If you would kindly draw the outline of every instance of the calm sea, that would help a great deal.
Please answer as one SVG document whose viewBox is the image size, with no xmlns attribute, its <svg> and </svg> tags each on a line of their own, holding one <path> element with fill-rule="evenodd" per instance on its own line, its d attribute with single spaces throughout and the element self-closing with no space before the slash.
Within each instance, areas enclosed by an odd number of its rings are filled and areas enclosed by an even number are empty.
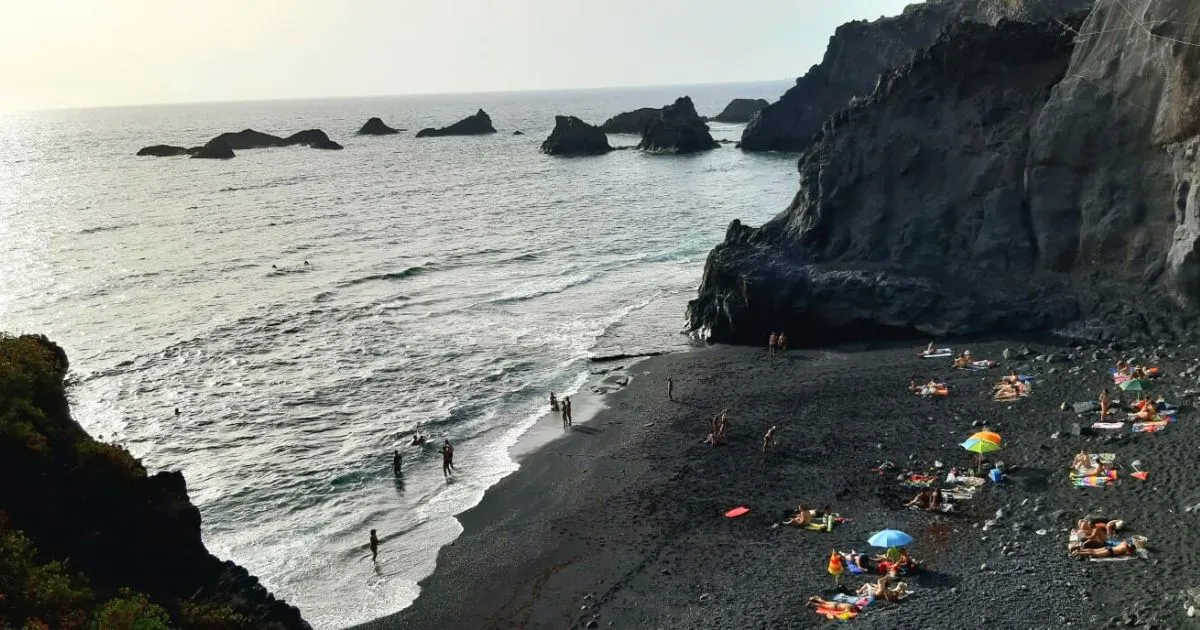
<svg viewBox="0 0 1200 630">
<path fill-rule="evenodd" d="M 485 489 L 517 468 L 507 450 L 542 411 L 548 391 L 570 393 L 584 382 L 589 356 L 667 349 L 681 345 L 684 307 L 699 281 L 705 257 L 734 217 L 756 225 L 784 208 L 794 191 L 794 160 L 789 156 L 744 154 L 728 145 L 697 157 L 653 156 L 630 150 L 593 158 L 551 158 L 537 153 L 557 114 L 574 114 L 596 124 L 621 111 L 665 104 L 688 93 L 702 114 L 714 115 L 733 97 L 777 98 L 789 85 L 765 84 L 142 107 L 0 115 L 0 331 L 46 333 L 65 346 L 72 360 L 74 415 L 90 432 L 125 445 L 153 470 L 181 469 L 203 517 L 205 542 L 214 553 L 242 563 L 320 628 L 337 628 L 400 610 L 418 595 L 417 581 L 434 570 L 437 551 L 461 532 L 455 515 L 479 501 Z M 316 126 L 346 146 L 340 153 L 297 148 L 246 150 L 230 161 L 134 157 L 138 147 L 158 143 L 196 145 L 219 133 L 248 127 L 281 135 Z M 501 133 L 485 137 L 414 139 L 419 127 L 446 125 L 483 107 Z M 443 481 L 438 453 L 404 447 L 414 430 L 455 441 L 461 471 L 453 483 Z M 410 132 L 392 137 L 356 137 L 353 132 L 371 115 Z M 372 527 L 385 539 L 378 571 L 363 548 Z M 406 453 L 403 485 L 391 477 L 392 448 Z M 741 126 L 713 124 L 714 137 L 737 139 Z M 633 136 L 612 136 L 614 145 L 637 144 Z"/>
</svg>

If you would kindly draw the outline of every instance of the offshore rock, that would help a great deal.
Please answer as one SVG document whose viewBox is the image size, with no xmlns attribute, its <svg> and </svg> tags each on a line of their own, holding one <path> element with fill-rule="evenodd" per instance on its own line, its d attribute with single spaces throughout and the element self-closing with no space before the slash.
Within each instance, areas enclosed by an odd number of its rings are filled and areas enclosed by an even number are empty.
<svg viewBox="0 0 1200 630">
<path fill-rule="evenodd" d="M 711 119 L 716 122 L 739 123 L 745 123 L 750 121 L 753 116 L 769 104 L 765 99 L 743 99 L 739 98 L 733 100 L 725 107 L 723 111 Z"/>
<path fill-rule="evenodd" d="M 188 152 L 192 158 L 207 159 L 230 159 L 236 156 L 231 146 L 225 140 L 218 138 L 214 138 L 201 147 L 190 148 Z"/>
<path fill-rule="evenodd" d="M 647 125 L 658 119 L 661 112 L 661 108 L 640 108 L 633 111 L 619 114 L 605 121 L 599 128 L 606 134 L 641 134 Z"/>
<path fill-rule="evenodd" d="M 141 149 L 137 152 L 136 156 L 144 156 L 167 157 L 185 155 L 189 153 L 189 149 L 184 147 L 168 145 L 152 145 Z"/>
<path fill-rule="evenodd" d="M 917 52 L 931 46 L 942 32 L 951 25 L 966 21 L 995 24 L 1000 20 L 1041 21 L 1063 17 L 1090 8 L 1094 0 L 939 0 L 910 5 L 898 16 L 881 18 L 871 22 L 855 21 L 840 26 L 831 37 L 823 59 L 803 76 L 776 102 L 762 109 L 744 130 L 739 147 L 749 151 L 801 151 L 826 119 L 858 97 L 866 97 L 872 93 L 880 76 L 909 63 Z"/>
<path fill-rule="evenodd" d="M 662 109 L 656 118 L 647 124 L 642 133 L 642 138 L 637 148 L 646 151 L 658 153 L 673 153 L 680 154 L 701 152 L 716 148 L 720 145 L 713 139 L 706 123 L 697 113 L 690 97 L 684 96 Z"/>
<path fill-rule="evenodd" d="M 541 152 L 552 155 L 600 155 L 613 150 L 609 144 L 606 134 L 596 127 L 588 124 L 575 116 L 555 116 L 555 126 L 549 137 L 542 143 Z"/>
<path fill-rule="evenodd" d="M 372 117 L 358 130 L 357 135 L 392 135 L 400 133 L 400 130 L 391 127 L 387 125 L 378 117 Z"/>
<path fill-rule="evenodd" d="M 318 129 L 309 129 L 294 134 L 281 141 L 280 146 L 291 146 L 295 145 L 306 146 L 312 148 L 328 150 L 342 150 L 343 146 L 331 140 L 326 133 Z"/>
<path fill-rule="evenodd" d="M 480 109 L 477 113 L 444 128 L 426 128 L 419 131 L 415 137 L 431 137 L 492 134 L 496 132 L 488 115 L 484 110 Z"/>
</svg>

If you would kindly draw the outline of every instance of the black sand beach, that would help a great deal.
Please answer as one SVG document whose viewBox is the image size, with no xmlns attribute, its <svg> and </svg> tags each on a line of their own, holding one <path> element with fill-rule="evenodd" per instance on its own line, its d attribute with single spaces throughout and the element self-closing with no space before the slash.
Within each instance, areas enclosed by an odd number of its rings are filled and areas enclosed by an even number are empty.
<svg viewBox="0 0 1200 630">
<path fill-rule="evenodd" d="M 1200 470 L 1194 464 L 1200 439 L 1186 392 L 1196 380 L 1181 373 L 1197 363 L 1194 349 L 1081 349 L 1008 341 L 952 345 L 1001 362 L 988 372 L 952 371 L 949 360 L 916 359 L 916 346 L 798 351 L 770 360 L 763 349 L 719 347 L 653 358 L 633 366 L 630 386 L 603 398 L 608 408 L 522 460 L 521 469 L 490 490 L 479 505 L 461 516 L 465 533 L 440 554 L 438 567 L 411 608 L 360 628 L 816 628 L 834 624 L 803 607 L 809 596 L 834 592 L 825 566 L 831 550 L 870 549 L 865 540 L 878 529 L 893 526 L 915 536 L 911 550 L 927 569 L 906 581 L 914 592 L 902 603 L 875 602 L 849 624 L 862 628 L 1186 628 L 1191 586 L 1200 584 L 1200 523 L 1189 507 L 1200 502 Z M 1158 434 L 1074 435 L 1072 423 L 1092 424 L 1058 408 L 1065 401 L 1093 400 L 1103 386 L 1114 390 L 1106 368 L 1125 355 L 1164 366 L 1155 391 L 1185 406 L 1179 421 Z M 999 486 L 988 485 L 956 515 L 936 515 L 902 507 L 917 491 L 901 488 L 894 475 L 871 472 L 884 460 L 915 468 L 969 466 L 975 459 L 958 445 L 982 424 L 1004 435 L 1006 448 L 995 456 L 1010 468 L 1010 480 Z M 1087 514 L 1120 517 L 1150 542 L 1150 559 L 1097 563 L 1067 556 L 1066 545 L 1070 525 Z M 1120 479 L 1110 488 L 1074 488 L 1066 472 L 1071 459 L 1080 450 L 1117 453 Z M 826 534 L 776 525 L 798 504 L 831 506 L 851 520 Z M 990 387 L 1012 368 L 1037 377 L 1032 396 L 1009 405 L 991 402 Z M 701 443 L 712 415 L 723 406 L 731 409 L 731 444 L 714 448 Z M 943 378 L 952 388 L 948 399 L 920 399 L 905 390 L 913 379 Z M 762 435 L 771 424 L 779 425 L 779 448 L 765 457 L 760 452 Z M 1033 351 L 1028 359 L 1003 361 L 1001 351 L 1026 345 Z M 680 403 L 666 400 L 665 379 L 673 374 Z M 752 510 L 736 520 L 723 518 L 724 511 L 743 504 Z M 1150 474 L 1146 482 L 1128 476 L 1134 459 Z M 847 585 L 856 587 L 866 579 L 848 576 Z M 1034 360 L 1054 353 L 1059 361 Z"/>
</svg>

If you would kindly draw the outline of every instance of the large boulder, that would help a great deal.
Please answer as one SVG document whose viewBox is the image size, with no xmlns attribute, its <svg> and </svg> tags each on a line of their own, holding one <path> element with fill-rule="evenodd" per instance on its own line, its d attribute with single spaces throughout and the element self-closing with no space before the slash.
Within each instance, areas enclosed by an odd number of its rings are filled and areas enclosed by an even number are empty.
<svg viewBox="0 0 1200 630">
<path fill-rule="evenodd" d="M 218 135 L 213 139 L 222 141 L 234 150 L 242 150 L 283 146 L 284 138 L 250 129 L 245 129 L 239 132 L 228 132 Z"/>
<path fill-rule="evenodd" d="M 1137 45 L 1126 43 L 1135 25 L 1119 18 L 1121 0 L 1104 0 L 1081 28 L 1082 15 L 1038 23 L 958 24 L 908 65 L 881 78 L 875 92 L 830 119 L 799 158 L 800 188 L 788 209 L 758 229 L 733 222 L 723 242 L 708 257 L 698 297 L 689 304 L 690 327 L 718 341 L 757 343 L 769 332 L 782 330 L 798 343 L 822 343 L 836 340 L 1045 330 L 1095 340 L 1137 337 L 1184 338 L 1195 318 L 1194 300 L 1200 293 L 1192 236 L 1200 233 L 1196 195 L 1186 182 L 1199 173 L 1192 162 L 1200 116 L 1187 109 L 1199 91 L 1190 73 L 1196 52 L 1155 38 Z M 1072 54 L 1076 35 L 1068 26 L 1097 34 Z M 1134 12 L 1169 22 L 1184 14 L 1165 11 Z M 1187 5 L 1186 0 L 1140 0 L 1133 7 L 1161 4 Z M 1089 71 L 1105 90 L 1083 87 Z M 1161 154 L 1142 168 L 1133 164 L 1156 150 Z M 1182 40 L 1186 34 L 1169 30 L 1166 35 Z"/>
<path fill-rule="evenodd" d="M 141 149 L 137 152 L 136 156 L 144 156 L 167 157 L 185 155 L 189 153 L 189 149 L 181 146 L 163 145 L 152 145 Z"/>
<path fill-rule="evenodd" d="M 910 62 L 916 52 L 931 46 L 948 26 L 964 21 L 994 24 L 1003 19 L 1038 21 L 1058 18 L 1089 9 L 1094 0 L 939 0 L 910 5 L 898 16 L 878 19 L 872 22 L 856 21 L 840 26 L 831 37 L 823 59 L 803 76 L 776 102 L 762 109 L 744 130 L 739 147 L 751 151 L 801 151 L 826 119 L 846 106 L 853 98 L 871 95 L 879 77 Z"/>
<path fill-rule="evenodd" d="M 488 115 L 484 110 L 480 109 L 477 113 L 444 128 L 426 128 L 419 131 L 415 137 L 431 137 L 492 134 L 496 132 Z"/>
<path fill-rule="evenodd" d="M 607 135 L 597 127 L 587 124 L 576 116 L 555 116 L 555 126 L 549 137 L 542 143 L 541 152 L 552 155 L 597 155 L 606 153 L 613 150 L 608 141 Z"/>
<path fill-rule="evenodd" d="M 697 113 L 690 97 L 684 96 L 662 109 L 656 119 L 652 121 L 643 129 L 642 139 L 637 148 L 646 151 L 658 153 L 696 153 L 716 148 L 720 145 L 712 138 L 707 125 Z"/>
<path fill-rule="evenodd" d="M 641 134 L 647 125 L 657 119 L 661 113 L 661 108 L 640 108 L 633 111 L 621 113 L 605 121 L 599 128 L 606 134 Z"/>
<path fill-rule="evenodd" d="M 229 159 L 235 157 L 235 153 L 227 141 L 219 137 L 211 140 L 201 147 L 190 148 L 188 152 L 192 158 L 207 159 Z"/>
<path fill-rule="evenodd" d="M 769 102 L 764 99 L 746 99 L 738 98 L 732 100 L 718 115 L 712 118 L 713 121 L 731 123 L 744 123 L 749 122 L 754 115 L 761 110 L 769 105 Z"/>
<path fill-rule="evenodd" d="M 281 146 L 306 146 L 312 148 L 328 150 L 342 150 L 343 146 L 331 140 L 326 133 L 318 129 L 311 129 L 298 132 L 282 140 L 279 144 Z"/>
<path fill-rule="evenodd" d="M 400 130 L 391 127 L 387 125 L 378 117 L 372 117 L 358 130 L 357 135 L 392 135 L 400 133 Z"/>
</svg>

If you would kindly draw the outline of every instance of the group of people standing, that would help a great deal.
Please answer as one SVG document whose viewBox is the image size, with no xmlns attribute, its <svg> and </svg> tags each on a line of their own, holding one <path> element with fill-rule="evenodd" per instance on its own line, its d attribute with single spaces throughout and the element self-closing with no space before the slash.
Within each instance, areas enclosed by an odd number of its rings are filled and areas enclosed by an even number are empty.
<svg viewBox="0 0 1200 630">
<path fill-rule="evenodd" d="M 551 411 L 556 412 L 561 412 L 563 427 L 566 428 L 572 426 L 573 422 L 571 407 L 571 401 L 569 396 L 565 397 L 560 402 L 556 397 L 555 393 L 551 392 L 549 398 Z"/>
<path fill-rule="evenodd" d="M 779 333 L 772 332 L 769 337 L 769 356 L 775 356 L 784 354 L 787 350 L 787 346 L 788 342 L 786 334 L 781 332 Z"/>
</svg>

